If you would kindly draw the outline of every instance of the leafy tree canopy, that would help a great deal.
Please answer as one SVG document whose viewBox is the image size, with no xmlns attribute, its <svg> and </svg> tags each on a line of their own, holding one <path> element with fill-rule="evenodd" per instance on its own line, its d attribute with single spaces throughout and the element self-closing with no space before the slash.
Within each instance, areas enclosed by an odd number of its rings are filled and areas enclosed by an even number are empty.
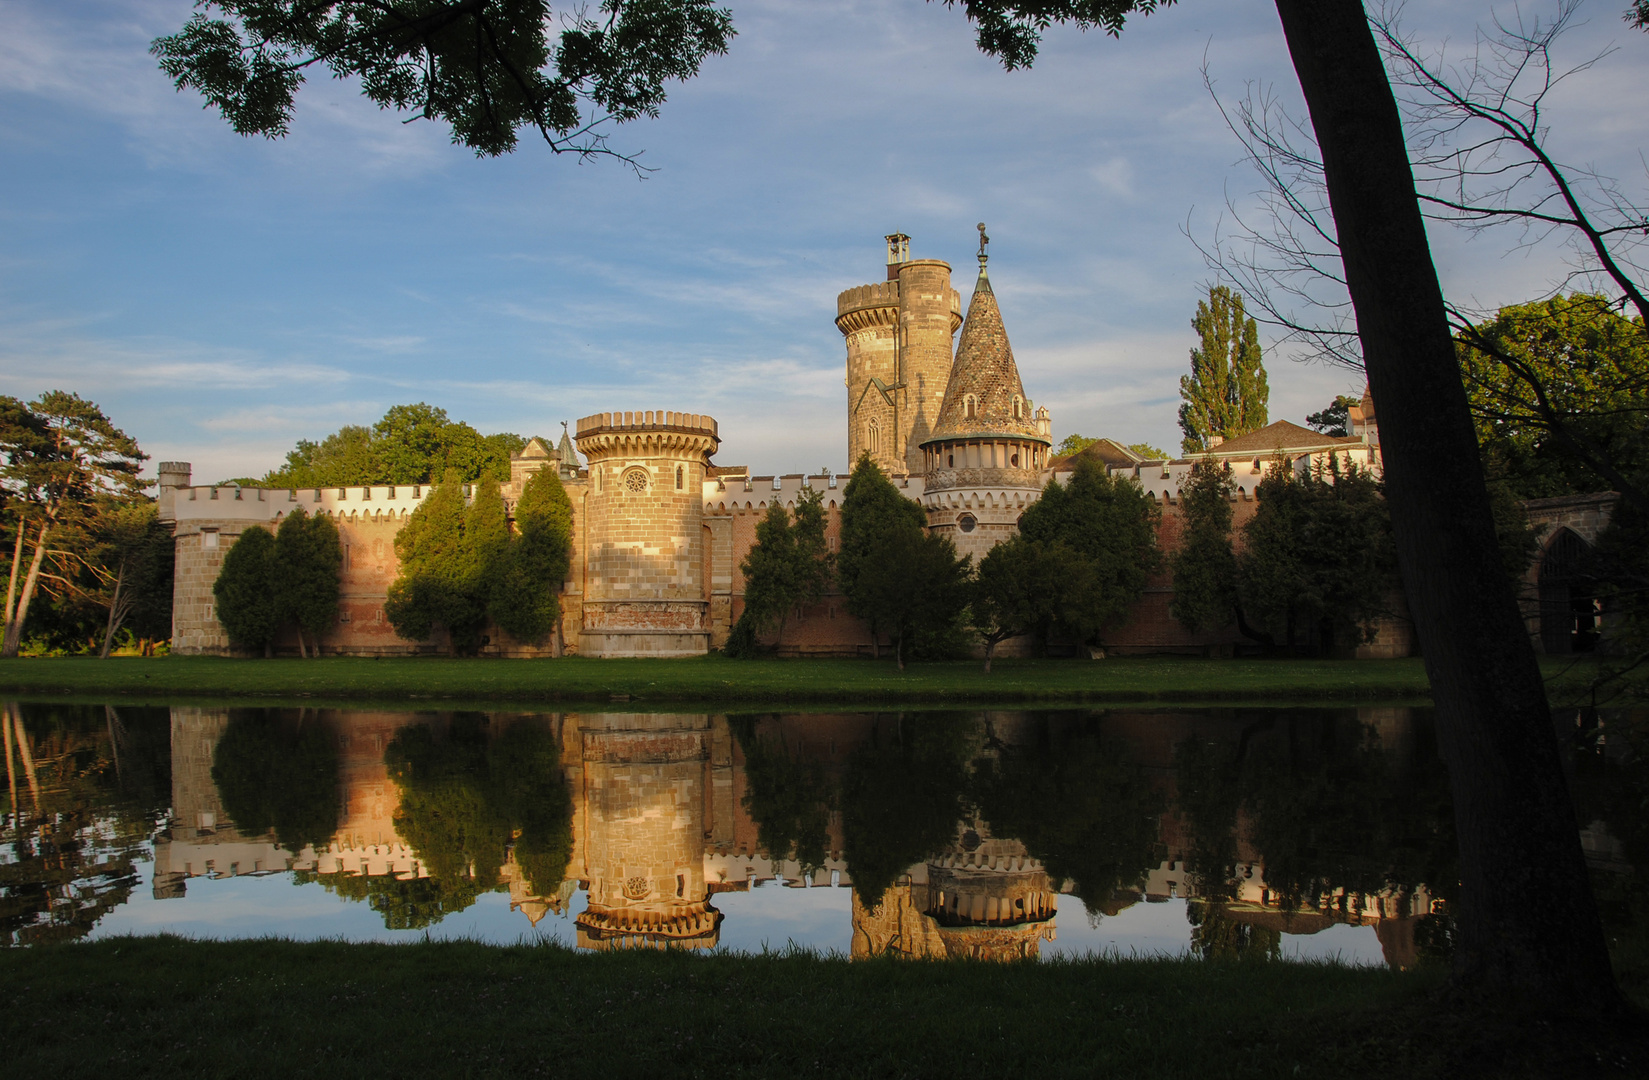
<svg viewBox="0 0 1649 1080">
<path fill-rule="evenodd" d="M 1324 650 L 1368 640 L 1370 620 L 1387 612 L 1387 598 L 1395 586 L 1396 563 L 1389 516 L 1378 482 L 1353 464 L 1341 467 L 1335 458 L 1329 468 L 1301 477 L 1283 462 L 1272 466 L 1257 489 L 1259 507 L 1244 529 L 1246 543 L 1239 559 L 1238 590 L 1244 613 L 1289 645 L 1313 645 Z"/>
<path fill-rule="evenodd" d="M 304 488 L 374 484 L 425 484 L 434 482 L 455 469 L 463 482 L 474 482 L 488 476 L 502 483 L 510 480 L 510 456 L 524 448 L 528 439 L 510 432 L 482 435 L 468 423 L 451 421 L 445 410 L 423 403 L 393 406 L 370 428 L 349 424 L 318 442 L 300 440 L 281 468 L 272 470 L 256 481 L 246 477 L 239 482 L 266 487 Z"/>
<path fill-rule="evenodd" d="M 275 536 L 256 526 L 245 529 L 226 554 L 213 588 L 217 618 L 233 644 L 269 654 L 284 620 L 285 604 L 277 583 L 280 577 Z"/>
<path fill-rule="evenodd" d="M 808 488 L 802 491 L 793 514 L 776 498 L 756 527 L 756 542 L 740 565 L 744 580 L 744 609 L 729 641 L 729 654 L 742 655 L 754 653 L 757 637 L 776 622 L 781 643 L 787 617 L 794 607 L 815 603 L 823 596 L 832 576 L 833 560 L 827 549 L 825 534 L 827 522 L 820 490 Z"/>
<path fill-rule="evenodd" d="M 281 847 L 296 854 L 309 845 L 322 850 L 338 829 L 339 795 L 339 765 L 335 733 L 313 717 L 284 715 L 272 710 L 231 710 L 229 722 L 213 751 L 212 776 L 227 814 L 241 833 L 252 838 L 272 831 Z"/>
<path fill-rule="evenodd" d="M 1132 477 L 1112 477 L 1106 469 L 1091 460 L 1079 460 L 1068 484 L 1050 481 L 1037 501 L 1027 509 L 1020 522 L 1021 536 L 1046 547 L 1058 545 L 1070 550 L 1082 572 L 1066 583 L 1061 595 L 1060 625 L 1083 641 L 1096 641 L 1104 631 L 1121 621 L 1141 594 L 1160 560 L 1155 534 L 1160 511 Z"/>
<path fill-rule="evenodd" d="M 364 94 L 381 107 L 449 124 L 453 141 L 486 156 L 511 152 L 522 129 L 536 130 L 552 150 L 585 156 L 607 152 L 600 126 L 658 114 L 667 81 L 693 78 L 706 56 L 724 54 L 734 32 L 730 12 L 705 0 L 604 0 L 596 9 L 570 8 L 556 27 L 546 0 L 196 0 L 197 11 L 179 32 L 156 39 L 150 49 L 179 89 L 195 89 L 242 135 L 284 136 L 290 128 L 296 93 L 310 68 L 324 68 L 338 79 L 358 79 Z"/>
<path fill-rule="evenodd" d="M 1459 360 L 1490 479 L 1504 480 L 1520 498 L 1536 498 L 1623 488 L 1620 481 L 1642 485 L 1649 481 L 1649 339 L 1641 320 L 1625 318 L 1602 296 L 1580 293 L 1504 308 L 1492 319 L 1462 331 L 1458 338 Z"/>
</svg>

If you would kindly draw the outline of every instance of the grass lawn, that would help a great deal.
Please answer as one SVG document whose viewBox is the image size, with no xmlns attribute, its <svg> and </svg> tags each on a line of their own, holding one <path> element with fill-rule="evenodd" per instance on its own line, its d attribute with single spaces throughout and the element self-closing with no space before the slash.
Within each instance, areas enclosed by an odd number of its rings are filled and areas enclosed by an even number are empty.
<svg viewBox="0 0 1649 1080">
<path fill-rule="evenodd" d="M 1419 659 L 1384 661 L 1217 659 L 1156 657 L 1091 660 L 1001 660 L 988 677 L 977 662 L 914 663 L 901 673 L 890 660 L 735 660 L 710 656 L 681 660 L 604 660 L 580 658 L 533 661 L 432 658 L 237 659 L 208 657 L 25 658 L 0 662 L 0 693 L 51 697 L 262 698 L 390 702 L 428 698 L 466 701 L 577 702 L 595 701 L 826 704 L 919 704 L 1193 702 L 1208 704 L 1273 701 L 1338 702 L 1426 698 L 1429 684 Z"/>
<path fill-rule="evenodd" d="M 1440 974 L 1317 964 L 1215 963 L 1159 959 L 1012 964 L 850 961 L 812 956 L 703 956 L 645 951 L 592 956 L 553 946 L 500 947 L 466 943 L 363 945 L 269 941 L 214 943 L 162 938 L 130 938 L 0 953 L 0 1028 L 8 1075 L 17 1076 L 632 1077 L 713 1076 L 965 1077 L 1392 1077 L 1645 1075 L 1642 1037 L 1596 1032 L 1597 1023 L 1456 1015 L 1437 1001 Z"/>
</svg>

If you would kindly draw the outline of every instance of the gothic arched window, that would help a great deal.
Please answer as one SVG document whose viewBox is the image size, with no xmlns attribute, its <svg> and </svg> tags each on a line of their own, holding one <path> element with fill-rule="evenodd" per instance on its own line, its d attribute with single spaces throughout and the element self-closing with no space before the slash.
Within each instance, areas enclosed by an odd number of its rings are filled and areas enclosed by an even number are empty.
<svg viewBox="0 0 1649 1080">
<path fill-rule="evenodd" d="M 867 425 L 866 438 L 866 445 L 868 450 L 873 454 L 879 453 L 879 426 L 873 421 Z"/>
<path fill-rule="evenodd" d="M 965 415 L 967 419 L 975 419 L 977 415 L 977 403 L 975 397 L 970 394 L 965 396 Z"/>
</svg>

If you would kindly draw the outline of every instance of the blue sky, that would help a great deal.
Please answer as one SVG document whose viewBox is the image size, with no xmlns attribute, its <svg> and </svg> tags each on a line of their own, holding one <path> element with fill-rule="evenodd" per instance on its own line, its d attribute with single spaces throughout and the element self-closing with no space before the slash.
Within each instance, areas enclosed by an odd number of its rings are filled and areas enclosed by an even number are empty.
<svg viewBox="0 0 1649 1080">
<path fill-rule="evenodd" d="M 950 260 L 966 297 L 978 221 L 990 224 L 993 280 L 1029 395 L 1052 410 L 1055 429 L 1177 447 L 1177 383 L 1194 340 L 1188 321 L 1211 276 L 1183 229 L 1207 237 L 1228 196 L 1241 203 L 1257 185 L 1200 81 L 1204 58 L 1222 93 L 1270 82 L 1286 102 L 1298 99 L 1272 7 L 1258 0 L 1193 0 L 1132 24 L 1122 40 L 1055 30 L 1033 71 L 1009 73 L 978 53 L 959 13 L 917 0 L 730 2 L 740 36 L 691 83 L 674 87 L 659 119 L 619 127 L 613 141 L 658 170 L 641 182 L 615 163 L 579 163 L 530 143 L 506 159 L 479 160 L 449 143 L 445 129 L 379 112 L 344 82 L 311 80 L 286 140 L 243 139 L 158 73 L 146 45 L 187 18 L 189 0 L 0 0 L 0 392 L 26 397 L 59 386 L 96 400 L 157 459 L 192 460 L 200 482 L 272 468 L 295 441 L 377 418 L 388 405 L 424 399 L 483 429 L 558 436 L 559 422 L 600 410 L 661 408 L 710 413 L 722 422 L 722 462 L 781 472 L 845 467 L 843 348 L 832 321 L 838 291 L 882 276 L 882 234 L 909 232 L 914 256 Z M 1617 43 L 1619 51 L 1565 89 L 1548 113 L 1559 152 L 1644 190 L 1649 37 L 1619 22 L 1626 0 L 1590 0 L 1571 55 Z M 1563 272 L 1562 253 L 1548 245 L 1514 251 L 1515 235 L 1466 236 L 1433 233 L 1447 291 L 1484 308 L 1533 297 Z M 1299 421 L 1360 378 L 1270 353 L 1271 416 Z M 1442 0 L 1411 6 L 1404 20 L 1425 42 L 1468 41 L 1490 5 Z"/>
</svg>

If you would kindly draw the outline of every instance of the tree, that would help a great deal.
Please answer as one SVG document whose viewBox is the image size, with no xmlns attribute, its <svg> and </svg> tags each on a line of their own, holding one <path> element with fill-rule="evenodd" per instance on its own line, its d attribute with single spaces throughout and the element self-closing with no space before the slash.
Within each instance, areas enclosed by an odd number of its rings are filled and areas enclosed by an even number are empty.
<svg viewBox="0 0 1649 1080">
<path fill-rule="evenodd" d="M 1215 435 L 1228 440 L 1266 426 L 1268 390 L 1255 319 L 1245 317 L 1243 297 L 1224 286 L 1211 286 L 1208 301 L 1200 301 L 1191 324 L 1200 336 L 1200 347 L 1191 351 L 1191 373 L 1180 380 L 1180 395 L 1185 400 L 1179 411 L 1179 422 L 1184 435 L 1182 451 L 1189 454 L 1208 450 Z"/>
<path fill-rule="evenodd" d="M 1307 416 L 1307 424 L 1318 432 L 1335 437 L 1345 437 L 1350 435 L 1349 408 L 1360 405 L 1360 399 L 1347 395 L 1337 395 L 1331 404 L 1322 410 Z"/>
<path fill-rule="evenodd" d="M 847 764 L 841 790 L 842 831 L 846 857 L 859 900 L 868 911 L 877 910 L 885 893 L 912 865 L 954 842 L 964 810 L 968 779 L 967 764 L 973 744 L 972 724 L 958 716 L 929 715 L 906 722 L 902 717 L 891 735 L 879 730 L 871 742 L 855 750 Z"/>
<path fill-rule="evenodd" d="M 965 605 L 966 561 L 958 558 L 949 539 L 926 533 L 925 516 L 920 506 L 900 493 L 868 454 L 862 455 L 843 493 L 840 551 L 837 560 L 838 581 L 849 611 L 870 624 L 873 648 L 877 648 L 877 635 L 885 631 L 894 639 L 897 663 L 903 670 L 906 645 L 914 634 L 935 632 L 954 623 Z"/>
<path fill-rule="evenodd" d="M 328 515 L 321 514 L 310 517 L 300 505 L 283 519 L 276 531 L 276 560 L 273 590 L 282 602 L 283 620 L 296 625 L 300 655 L 308 655 L 304 638 L 307 632 L 316 657 L 320 656 L 319 636 L 337 620 L 340 595 L 339 573 L 342 566 L 342 549 L 337 527 Z"/>
<path fill-rule="evenodd" d="M 833 563 L 824 536 L 827 523 L 821 491 L 805 489 L 798 498 L 794 518 L 779 500 L 774 499 L 756 530 L 756 542 L 740 566 L 745 582 L 744 609 L 729 641 L 735 653 L 752 652 L 758 636 L 776 621 L 778 625 L 778 642 L 782 643 L 783 627 L 792 608 L 818 602 L 829 583 Z"/>
<path fill-rule="evenodd" d="M 1325 650 L 1365 642 L 1370 636 L 1369 622 L 1388 611 L 1387 597 L 1396 583 L 1388 513 L 1377 482 L 1368 473 L 1351 464 L 1342 472 L 1333 460 L 1329 467 L 1301 477 L 1282 462 L 1272 466 L 1257 489 L 1257 512 L 1244 527 L 1245 545 L 1238 563 L 1237 587 L 1244 613 L 1276 638 Z"/>
<path fill-rule="evenodd" d="M 1020 521 L 1021 536 L 1048 549 L 1058 545 L 1069 550 L 1082 572 L 1061 585 L 1057 623 L 1083 642 L 1097 643 L 1105 631 L 1124 619 L 1140 596 L 1160 560 L 1155 531 L 1161 512 L 1132 477 L 1113 477 L 1100 463 L 1080 458 L 1068 484 L 1050 481 L 1037 501 L 1026 510 Z"/>
<path fill-rule="evenodd" d="M 468 626 L 477 616 L 466 602 L 462 590 L 463 537 L 465 512 L 463 485 L 455 472 L 449 472 L 408 518 L 394 540 L 400 564 L 399 574 L 388 590 L 385 606 L 386 617 L 400 637 L 418 641 L 430 636 L 435 624 Z M 453 635 L 453 647 L 456 652 L 458 635 Z"/>
<path fill-rule="evenodd" d="M 1065 437 L 1053 452 L 1054 456 L 1068 456 L 1079 452 L 1099 441 L 1097 438 L 1091 438 L 1074 433 Z"/>
<path fill-rule="evenodd" d="M 502 483 L 510 480 L 510 456 L 523 448 L 528 440 L 514 433 L 502 432 L 484 436 L 468 423 L 452 421 L 444 409 L 421 403 L 393 406 L 370 428 L 349 424 L 318 443 L 301 439 L 280 468 L 266 473 L 261 480 L 244 480 L 250 486 L 299 488 L 378 484 L 430 484 L 455 468 L 464 482 L 475 482 L 488 475 Z"/>
<path fill-rule="evenodd" d="M 1605 296 L 1576 293 L 1500 309 L 1495 318 L 1465 328 L 1457 335 L 1459 360 L 1485 461 L 1497 479 L 1505 479 L 1525 499 L 1613 489 L 1624 493 L 1649 490 L 1649 342 L 1642 320 L 1623 317 Z"/>
<path fill-rule="evenodd" d="M 729 718 L 743 755 L 746 792 L 742 801 L 757 827 L 757 847 L 775 861 L 795 858 L 806 876 L 825 864 L 829 842 L 828 821 L 833 794 L 824 770 L 817 762 L 801 760 L 778 738 L 766 739 L 760 735 L 756 718 L 748 715 Z"/>
<path fill-rule="evenodd" d="M 1182 531 L 1179 547 L 1169 558 L 1174 590 L 1170 605 L 1170 613 L 1189 632 L 1221 627 L 1230 623 L 1236 608 L 1237 563 L 1231 540 L 1233 483 L 1229 464 L 1204 458 L 1196 461 L 1181 488 Z"/>
<path fill-rule="evenodd" d="M 211 774 L 225 810 L 239 832 L 250 838 L 273 832 L 279 845 L 295 855 L 310 846 L 322 851 L 339 828 L 339 763 L 336 736 L 327 726 L 300 712 L 296 719 L 273 710 L 231 709 L 228 724 L 213 750 Z"/>
<path fill-rule="evenodd" d="M 388 591 L 384 612 L 399 636 L 414 640 L 428 637 L 437 623 L 447 631 L 453 655 L 474 651 L 480 644 L 490 602 L 498 595 L 499 583 L 506 569 L 510 540 L 507 513 L 497 481 L 488 478 L 476 486 L 473 497 L 466 505 L 463 485 L 455 468 L 432 490 L 396 536 L 395 545 L 401 564 L 399 575 Z"/>
<path fill-rule="evenodd" d="M 986 644 L 984 670 L 989 675 L 995 649 L 1001 642 L 1033 632 L 1059 618 L 1063 610 L 1062 597 L 1070 594 L 1083 595 L 1085 590 L 1071 587 L 1073 582 L 1081 582 L 1089 567 L 1068 547 L 1062 544 L 1042 545 L 1017 535 L 996 545 L 983 558 L 971 583 L 968 613 L 971 625 Z"/>
<path fill-rule="evenodd" d="M 284 621 L 286 605 L 277 585 L 280 576 L 275 536 L 262 528 L 254 526 L 246 528 L 226 554 L 213 588 L 217 618 L 233 644 L 271 656 L 275 639 Z"/>
<path fill-rule="evenodd" d="M 1569 1001 L 1614 1011 L 1621 1005 L 1587 876 L 1540 673 L 1511 589 L 1500 569 L 1494 523 L 1446 308 L 1429 249 L 1399 112 L 1374 34 L 1359 0 L 1275 0 L 1286 40 L 1310 113 L 1361 351 L 1381 426 L 1384 475 L 1402 577 L 1437 704 L 1439 740 L 1450 771 L 1461 854 L 1462 901 L 1454 969 L 1457 982 L 1537 1001 Z M 970 18 L 979 23 L 979 46 L 1012 67 L 1032 62 L 1040 30 L 1056 20 L 1120 32 L 1127 13 L 1154 11 L 1153 0 L 1073 0 L 1051 3 L 1008 0 L 961 0 Z M 1530 894 L 1544 897 L 1537 906 L 1521 900 Z"/>
<path fill-rule="evenodd" d="M 1114 913 L 1118 891 L 1140 888 L 1149 870 L 1164 859 L 1159 834 L 1164 800 L 1152 777 L 1131 756 L 1124 745 L 1103 738 L 1092 725 L 1056 734 L 1044 728 L 1030 745 L 1003 747 L 996 759 L 979 760 L 970 786 L 974 801 L 995 836 L 1019 838 L 1030 854 L 1042 861 L 1058 889 L 1068 885 L 1092 915 Z"/>
<path fill-rule="evenodd" d="M 453 141 L 486 156 L 511 152 L 522 128 L 537 130 L 552 151 L 586 157 L 608 153 L 602 126 L 658 114 L 667 81 L 691 79 L 707 56 L 723 54 L 733 33 L 730 13 L 703 0 L 605 0 L 595 15 L 579 7 L 552 24 L 546 0 L 318 0 L 200 0 L 197 11 L 179 32 L 155 40 L 150 49 L 179 89 L 195 89 L 242 135 L 285 136 L 292 121 L 295 94 L 310 68 L 321 65 L 339 79 L 359 79 L 363 93 L 378 106 L 449 124 Z"/>
<path fill-rule="evenodd" d="M 1167 452 L 1151 444 L 1142 442 L 1140 443 L 1128 444 L 1128 449 L 1139 455 L 1144 459 L 1150 461 L 1165 461 L 1170 459 L 1171 455 Z"/>
<path fill-rule="evenodd" d="M 107 602 L 108 613 L 100 655 L 107 659 L 117 635 L 131 623 L 142 639 L 170 637 L 175 546 L 171 531 L 159 519 L 156 503 L 146 500 L 132 503 L 112 503 L 100 509 L 96 523 L 96 545 L 88 560 L 102 588 L 100 592 Z"/>
<path fill-rule="evenodd" d="M 135 499 L 146 485 L 137 477 L 144 456 L 136 442 L 115 426 L 95 404 L 65 391 L 50 391 L 26 406 L 11 398 L 0 401 L 0 447 L 8 461 L 2 478 L 18 521 L 4 616 L 4 636 L 0 656 L 16 657 L 31 602 L 39 586 L 41 569 L 52 546 L 54 529 L 87 516 L 100 498 L 128 501 Z M 27 536 L 33 531 L 33 551 L 20 589 L 18 582 Z"/>
<path fill-rule="evenodd" d="M 559 630 L 561 611 L 559 596 L 570 565 L 572 538 L 572 509 L 566 491 L 554 470 L 546 467 L 530 475 L 515 508 L 515 534 L 510 541 L 495 578 L 488 609 L 492 621 L 518 641 L 536 644 Z"/>
</svg>

